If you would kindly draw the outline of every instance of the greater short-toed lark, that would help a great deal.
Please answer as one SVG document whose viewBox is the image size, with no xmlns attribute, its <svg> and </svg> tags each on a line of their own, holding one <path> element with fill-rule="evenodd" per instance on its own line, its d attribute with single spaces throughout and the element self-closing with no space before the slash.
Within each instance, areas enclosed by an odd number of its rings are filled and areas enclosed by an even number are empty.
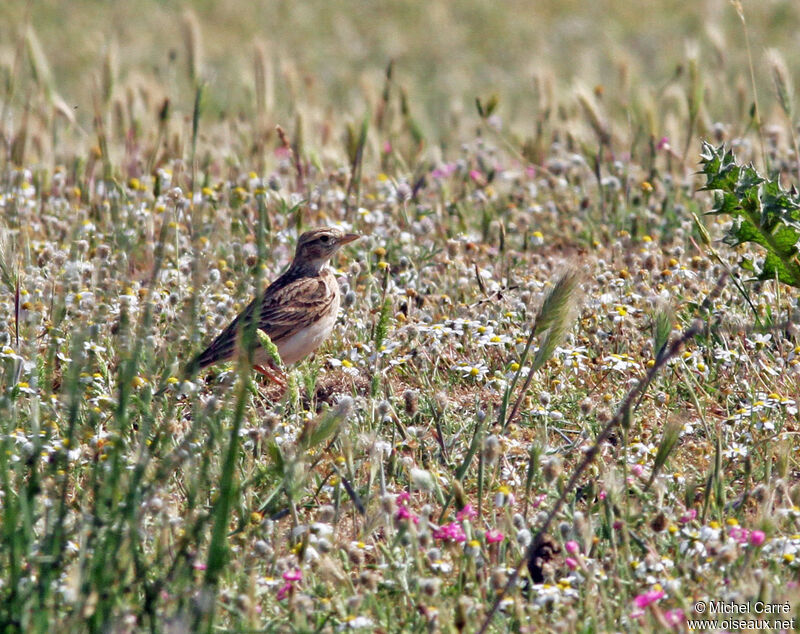
<svg viewBox="0 0 800 634">
<path fill-rule="evenodd" d="M 251 325 L 255 314 L 258 328 L 267 334 L 275 345 L 284 365 L 289 365 L 302 359 L 318 348 L 330 333 L 335 323 L 340 305 L 340 293 L 338 283 L 327 262 L 344 245 L 361 237 L 333 227 L 312 229 L 299 237 L 294 258 L 288 270 L 271 284 L 244 309 L 207 348 L 189 364 L 189 369 L 199 369 L 215 363 L 235 358 L 242 331 Z M 258 338 L 254 337 L 252 343 L 252 360 L 255 369 L 279 383 L 283 382 L 267 352 L 261 345 Z"/>
</svg>

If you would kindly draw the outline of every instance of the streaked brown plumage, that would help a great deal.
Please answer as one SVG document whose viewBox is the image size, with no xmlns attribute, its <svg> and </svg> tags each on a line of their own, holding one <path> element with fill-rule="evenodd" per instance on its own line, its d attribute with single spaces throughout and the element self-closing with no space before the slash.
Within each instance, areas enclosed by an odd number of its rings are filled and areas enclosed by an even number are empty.
<svg viewBox="0 0 800 634">
<path fill-rule="evenodd" d="M 338 283 L 327 262 L 342 246 L 358 238 L 357 234 L 347 234 L 338 228 L 326 227 L 311 230 L 301 235 L 298 241 L 294 258 L 288 270 L 271 284 L 244 309 L 206 349 L 189 364 L 189 369 L 197 369 L 236 357 L 240 330 L 251 324 L 258 306 L 258 328 L 267 334 L 275 345 L 284 364 L 288 365 L 300 360 L 315 350 L 330 333 L 336 320 L 340 304 Z M 275 369 L 256 337 L 252 344 L 254 368 L 276 381 L 282 382 L 270 369 Z"/>
</svg>

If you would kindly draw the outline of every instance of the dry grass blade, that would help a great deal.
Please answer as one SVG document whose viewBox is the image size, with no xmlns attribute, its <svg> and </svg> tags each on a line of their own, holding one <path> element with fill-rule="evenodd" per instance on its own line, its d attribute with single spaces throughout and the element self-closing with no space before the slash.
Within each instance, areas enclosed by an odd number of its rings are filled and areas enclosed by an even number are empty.
<svg viewBox="0 0 800 634">
<path fill-rule="evenodd" d="M 507 428 L 517 415 L 536 371 L 541 368 L 552 355 L 557 347 L 562 341 L 574 318 L 580 293 L 579 284 L 580 278 L 577 270 L 568 270 L 559 279 L 548 294 L 541 306 L 533 323 L 524 354 L 526 356 L 535 335 L 546 331 L 545 338 L 535 355 L 525 381 L 510 412 L 503 422 L 503 429 Z M 523 357 L 510 389 L 516 385 L 524 366 L 525 360 Z"/>
<path fill-rule="evenodd" d="M 183 15 L 183 28 L 184 48 L 186 53 L 188 77 L 193 85 L 197 84 L 200 81 L 202 72 L 202 39 L 200 23 L 195 12 L 188 8 Z"/>
<path fill-rule="evenodd" d="M 9 230 L 5 229 L 0 230 L 0 281 L 9 293 L 14 293 L 18 285 L 18 259 L 16 246 Z"/>
<path fill-rule="evenodd" d="M 548 329 L 555 329 L 563 333 L 569 325 L 569 321 L 577 307 L 580 281 L 580 274 L 575 269 L 566 271 L 553 286 L 540 307 L 534 320 L 533 332 L 536 337 Z"/>
</svg>

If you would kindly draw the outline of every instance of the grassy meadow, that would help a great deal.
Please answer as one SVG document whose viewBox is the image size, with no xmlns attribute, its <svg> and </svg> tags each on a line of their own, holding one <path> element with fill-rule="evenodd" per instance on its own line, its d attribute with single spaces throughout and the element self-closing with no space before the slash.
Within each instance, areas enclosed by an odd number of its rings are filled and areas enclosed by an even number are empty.
<svg viewBox="0 0 800 634">
<path fill-rule="evenodd" d="M 784 619 L 767 629 L 791 630 L 800 610 L 800 477 L 797 398 L 800 393 L 800 171 L 795 84 L 800 10 L 792 1 L 739 2 L 441 2 L 114 2 L 18 0 L 0 6 L 0 628 L 4 632 L 388 632 L 689 631 L 712 600 L 751 608 L 743 618 Z M 290 261 L 300 232 L 328 223 L 363 235 L 333 259 L 343 303 L 334 333 L 313 356 L 288 369 L 286 392 L 251 371 L 245 358 L 188 375 L 183 367 Z M 757 601 L 779 613 L 754 614 Z"/>
</svg>

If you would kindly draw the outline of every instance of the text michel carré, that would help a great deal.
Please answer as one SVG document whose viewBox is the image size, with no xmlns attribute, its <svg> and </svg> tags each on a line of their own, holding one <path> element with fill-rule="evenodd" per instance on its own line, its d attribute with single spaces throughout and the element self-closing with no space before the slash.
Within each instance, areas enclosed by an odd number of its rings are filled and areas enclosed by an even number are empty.
<svg viewBox="0 0 800 634">
<path fill-rule="evenodd" d="M 756 614 L 788 614 L 791 609 L 790 603 L 767 603 L 760 601 L 749 603 L 739 603 L 720 601 L 708 601 L 709 614 L 747 614 L 751 613 Z"/>
</svg>

